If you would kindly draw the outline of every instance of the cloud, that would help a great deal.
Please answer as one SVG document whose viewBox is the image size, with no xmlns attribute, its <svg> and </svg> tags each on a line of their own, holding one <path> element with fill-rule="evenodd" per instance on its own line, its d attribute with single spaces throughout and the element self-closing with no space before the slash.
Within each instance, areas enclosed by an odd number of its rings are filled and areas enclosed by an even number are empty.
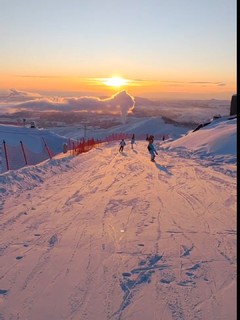
<svg viewBox="0 0 240 320">
<path fill-rule="evenodd" d="M 188 83 L 195 84 L 211 84 L 209 85 L 213 84 L 211 85 L 222 86 L 226 86 L 226 84 L 221 82 L 217 82 L 205 81 L 193 81 Z"/>
<path fill-rule="evenodd" d="M 135 103 L 134 97 L 125 91 L 122 91 L 117 93 L 109 98 L 102 99 L 94 97 L 90 97 L 70 98 L 64 100 L 66 101 L 62 104 L 75 111 L 96 112 L 100 113 L 115 114 L 120 114 L 124 123 L 126 120 L 127 114 L 131 112 L 134 109 Z"/>
<path fill-rule="evenodd" d="M 22 102 L 37 99 L 41 98 L 41 95 L 37 93 L 32 93 L 18 90 L 14 89 L 9 89 L 10 92 L 2 95 L 1 94 L 0 99 L 1 103 L 2 101 L 6 103 L 15 102 Z"/>
<path fill-rule="evenodd" d="M 133 98 L 127 91 L 121 91 L 108 98 L 103 99 L 89 96 L 77 97 L 69 97 L 64 98 L 58 97 L 44 97 L 37 94 L 30 93 L 13 89 L 11 89 L 9 94 L 5 97 L 1 96 L 1 105 L 4 101 L 7 103 L 14 102 L 14 106 L 11 107 L 14 108 L 14 111 L 18 110 L 39 111 L 58 111 L 65 112 L 69 111 L 82 112 L 88 112 L 95 113 L 93 112 L 108 114 L 119 114 L 122 119 L 122 123 L 126 121 L 127 114 L 131 112 L 134 108 L 135 104 L 134 96 Z"/>
<path fill-rule="evenodd" d="M 126 119 L 128 113 L 132 112 L 135 106 L 135 102 L 134 98 L 125 91 L 121 91 L 113 96 L 109 99 L 105 99 L 105 101 L 109 103 L 111 109 L 117 109 L 120 111 L 122 118 L 122 122 L 125 123 Z"/>
<path fill-rule="evenodd" d="M 61 78 L 61 76 L 54 76 L 50 75 L 52 76 L 46 75 L 41 75 L 43 76 L 39 75 L 17 75 L 17 77 L 22 78 L 35 78 L 46 79 L 51 78 L 49 79 L 54 78 Z"/>
</svg>

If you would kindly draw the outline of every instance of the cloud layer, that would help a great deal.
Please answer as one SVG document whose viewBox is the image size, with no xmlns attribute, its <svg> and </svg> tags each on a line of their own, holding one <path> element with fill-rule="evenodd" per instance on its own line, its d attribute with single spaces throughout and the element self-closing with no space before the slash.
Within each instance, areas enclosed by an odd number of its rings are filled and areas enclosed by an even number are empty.
<svg viewBox="0 0 240 320">
<path fill-rule="evenodd" d="M 134 97 L 130 95 L 127 91 L 121 91 L 110 97 L 102 99 L 100 98 L 86 96 L 80 97 L 69 97 L 64 98 L 60 97 L 44 97 L 38 94 L 15 90 L 16 89 L 11 89 L 9 94 L 4 96 L 0 96 L 1 105 L 6 108 L 7 107 L 9 111 L 18 109 L 16 110 L 41 111 L 56 111 L 67 112 L 71 111 L 80 112 L 84 112 L 108 114 L 118 114 L 122 117 L 122 121 L 125 122 L 127 114 L 129 113 L 134 109 L 135 103 Z"/>
</svg>

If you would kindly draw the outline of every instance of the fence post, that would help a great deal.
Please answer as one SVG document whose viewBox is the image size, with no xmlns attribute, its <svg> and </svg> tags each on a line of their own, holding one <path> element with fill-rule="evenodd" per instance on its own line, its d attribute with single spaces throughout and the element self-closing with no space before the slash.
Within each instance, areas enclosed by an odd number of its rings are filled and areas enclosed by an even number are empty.
<svg viewBox="0 0 240 320">
<path fill-rule="evenodd" d="M 72 142 L 72 155 L 75 155 L 75 144 L 76 143 Z"/>
<path fill-rule="evenodd" d="M 70 156 L 71 154 L 71 141 L 69 137 L 68 142 L 68 149 L 70 152 Z"/>
<path fill-rule="evenodd" d="M 43 137 L 42 138 L 42 139 L 46 148 L 49 158 L 52 159 L 52 157 L 49 149 Z"/>
<path fill-rule="evenodd" d="M 6 143 L 4 139 L 3 141 L 4 149 L 6 162 L 7 170 L 9 170 L 9 165 L 7 153 Z"/>
<path fill-rule="evenodd" d="M 24 157 L 24 159 L 27 166 L 27 163 L 28 165 L 27 160 L 25 152 L 22 141 L 20 141 L 21 146 Z"/>
</svg>

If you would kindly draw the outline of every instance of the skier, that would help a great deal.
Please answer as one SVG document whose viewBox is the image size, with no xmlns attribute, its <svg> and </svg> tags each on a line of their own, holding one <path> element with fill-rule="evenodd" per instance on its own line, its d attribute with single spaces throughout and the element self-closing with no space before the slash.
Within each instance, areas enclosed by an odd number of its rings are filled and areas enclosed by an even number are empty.
<svg viewBox="0 0 240 320">
<path fill-rule="evenodd" d="M 133 145 L 135 142 L 135 134 L 133 134 L 131 140 L 131 149 L 133 149 Z"/>
<path fill-rule="evenodd" d="M 153 142 L 154 141 L 154 137 L 155 136 L 151 135 L 150 134 L 149 139 L 148 141 L 152 141 Z"/>
<path fill-rule="evenodd" d="M 123 138 L 120 142 L 120 145 L 119 152 L 123 152 L 124 147 L 126 144 L 124 139 Z"/>
<path fill-rule="evenodd" d="M 155 155 L 159 155 L 158 154 L 153 144 L 153 142 L 154 141 L 150 140 L 148 146 L 148 150 L 151 156 L 151 161 L 154 162 L 155 162 Z"/>
</svg>

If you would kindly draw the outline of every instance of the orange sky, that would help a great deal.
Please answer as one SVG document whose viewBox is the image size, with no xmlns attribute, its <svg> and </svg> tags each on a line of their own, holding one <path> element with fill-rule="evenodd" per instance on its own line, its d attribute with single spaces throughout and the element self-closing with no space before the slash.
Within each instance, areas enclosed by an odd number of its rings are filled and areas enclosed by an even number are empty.
<svg viewBox="0 0 240 320">
<path fill-rule="evenodd" d="M 45 92 L 50 95 L 63 92 L 65 95 L 74 93 L 78 95 L 93 95 L 97 96 L 101 95 L 105 95 L 109 96 L 121 90 L 125 90 L 134 96 L 138 96 L 147 97 L 153 99 L 159 99 L 163 98 L 168 99 L 177 99 L 181 98 L 186 99 L 209 99 L 213 98 L 220 99 L 230 99 L 232 95 L 236 92 L 235 83 L 210 82 L 204 81 L 178 81 L 138 80 L 128 79 L 127 83 L 120 86 L 105 85 L 106 79 L 104 78 L 82 78 L 75 76 L 8 76 L 6 75 L 0 79 L 0 88 L 7 90 L 12 88 L 25 91 Z"/>
</svg>

